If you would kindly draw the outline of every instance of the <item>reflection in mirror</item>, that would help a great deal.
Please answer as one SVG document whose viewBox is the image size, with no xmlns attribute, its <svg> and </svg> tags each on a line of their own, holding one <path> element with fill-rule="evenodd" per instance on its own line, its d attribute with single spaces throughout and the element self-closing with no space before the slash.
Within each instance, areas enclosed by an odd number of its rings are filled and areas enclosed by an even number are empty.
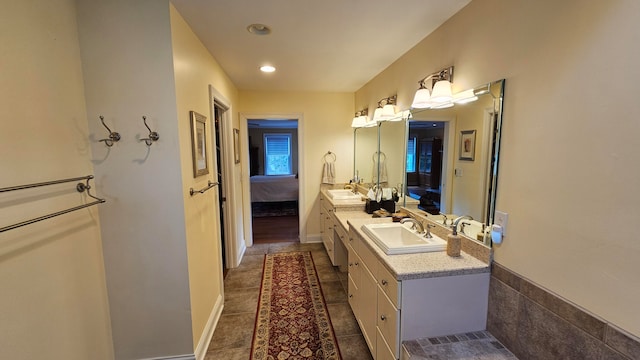
<svg viewBox="0 0 640 360">
<path fill-rule="evenodd" d="M 364 186 L 369 187 L 377 182 L 377 173 L 374 173 L 374 170 L 372 158 L 378 149 L 377 137 L 378 131 L 378 126 L 372 127 L 354 128 L 354 141 L 356 149 L 354 153 L 354 178 L 356 175 Z"/>
<path fill-rule="evenodd" d="M 387 121 L 380 123 L 379 127 L 380 137 L 380 142 L 379 146 L 380 152 L 380 186 L 384 188 L 396 188 L 400 194 L 403 192 L 403 188 L 405 181 L 404 173 L 405 161 L 405 142 L 397 140 L 406 138 L 406 121 L 400 115 L 393 121 Z M 402 199 L 399 204 L 403 204 Z"/>
<path fill-rule="evenodd" d="M 446 214 L 448 226 L 452 218 L 463 215 L 470 215 L 476 220 L 466 222 L 464 234 L 474 239 L 483 241 L 483 224 L 492 224 L 495 207 L 497 165 L 498 161 L 504 79 L 474 89 L 479 98 L 475 101 L 465 104 L 457 104 L 453 107 L 445 109 L 414 109 L 409 123 L 406 153 L 407 168 L 406 173 L 406 194 L 418 202 L 417 207 L 427 213 L 440 223 L 444 223 L 444 217 L 440 214 Z M 406 207 L 415 207 L 407 202 Z"/>
</svg>

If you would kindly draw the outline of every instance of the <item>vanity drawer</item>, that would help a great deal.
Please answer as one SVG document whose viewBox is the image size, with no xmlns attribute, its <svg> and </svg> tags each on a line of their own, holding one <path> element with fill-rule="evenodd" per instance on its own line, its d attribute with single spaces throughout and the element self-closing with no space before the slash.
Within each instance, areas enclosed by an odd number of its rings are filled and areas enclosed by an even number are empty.
<svg viewBox="0 0 640 360">
<path fill-rule="evenodd" d="M 390 348 L 394 355 L 394 359 L 397 359 L 399 355 L 399 344 L 398 340 L 399 332 L 399 326 L 400 312 L 387 297 L 380 287 L 378 287 L 377 294 L 378 305 L 377 310 L 377 327 Z"/>
<path fill-rule="evenodd" d="M 345 247 L 349 244 L 349 240 L 348 235 L 344 228 L 342 226 L 338 221 L 339 220 L 335 219 L 334 218 L 335 232 L 338 236 L 339 240 L 343 243 Z M 338 239 L 334 237 L 334 241 L 337 241 Z"/>
<path fill-rule="evenodd" d="M 360 318 L 358 303 L 358 289 L 350 273 L 348 276 L 348 301 L 356 319 Z"/>
<path fill-rule="evenodd" d="M 322 229 L 326 232 L 333 234 L 334 224 L 333 220 L 330 214 L 325 214 L 324 217 L 324 229 Z M 333 237 L 333 235 L 332 234 L 332 239 Z"/>
<path fill-rule="evenodd" d="M 377 270 L 379 262 L 376 256 L 361 237 L 358 235 L 356 238 L 356 246 L 355 250 L 369 270 L 375 277 L 377 274 Z"/>
<path fill-rule="evenodd" d="M 356 248 L 357 241 L 358 240 L 356 240 L 358 236 L 355 230 L 353 230 L 350 226 L 348 233 L 348 243 L 349 247 L 355 251 L 357 251 L 357 246 Z"/>
<path fill-rule="evenodd" d="M 353 280 L 355 284 L 359 284 L 360 282 L 361 271 L 360 268 L 361 261 L 357 254 L 353 251 L 349 250 L 348 253 L 348 272 L 350 276 Z"/>
<path fill-rule="evenodd" d="M 396 308 L 400 308 L 401 300 L 401 282 L 397 281 L 395 277 L 391 273 L 384 265 L 380 265 L 377 272 L 376 277 L 379 286 L 387 296 Z"/>
</svg>

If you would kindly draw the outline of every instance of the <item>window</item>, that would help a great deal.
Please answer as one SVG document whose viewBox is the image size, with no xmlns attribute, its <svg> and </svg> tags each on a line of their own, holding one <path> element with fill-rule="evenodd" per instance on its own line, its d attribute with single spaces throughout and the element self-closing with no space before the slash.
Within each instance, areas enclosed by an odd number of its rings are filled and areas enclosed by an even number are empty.
<svg viewBox="0 0 640 360">
<path fill-rule="evenodd" d="M 416 172 L 416 137 L 412 137 L 408 139 L 407 148 L 407 157 L 406 172 L 411 173 Z"/>
<path fill-rule="evenodd" d="M 291 175 L 291 134 L 277 134 L 273 133 L 271 134 L 264 134 L 265 160 L 265 175 Z"/>
</svg>

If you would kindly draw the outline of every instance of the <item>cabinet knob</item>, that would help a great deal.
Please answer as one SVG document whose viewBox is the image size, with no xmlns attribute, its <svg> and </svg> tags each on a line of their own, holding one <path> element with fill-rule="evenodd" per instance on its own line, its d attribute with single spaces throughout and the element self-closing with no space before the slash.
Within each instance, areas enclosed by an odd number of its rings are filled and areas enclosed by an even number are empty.
<svg viewBox="0 0 640 360">
<path fill-rule="evenodd" d="M 381 280 L 382 285 L 386 286 L 388 283 L 387 281 L 383 279 L 382 282 Z"/>
<path fill-rule="evenodd" d="M 384 321 L 386 320 L 386 316 L 385 315 L 381 315 L 380 318 L 383 322 Z"/>
<path fill-rule="evenodd" d="M 353 265 L 353 263 L 349 263 L 349 265 L 347 266 L 352 267 Z"/>
<path fill-rule="evenodd" d="M 353 298 L 353 294 L 349 294 L 349 298 Z"/>
<path fill-rule="evenodd" d="M 357 262 L 354 264 L 357 266 L 359 266 L 359 263 Z"/>
</svg>

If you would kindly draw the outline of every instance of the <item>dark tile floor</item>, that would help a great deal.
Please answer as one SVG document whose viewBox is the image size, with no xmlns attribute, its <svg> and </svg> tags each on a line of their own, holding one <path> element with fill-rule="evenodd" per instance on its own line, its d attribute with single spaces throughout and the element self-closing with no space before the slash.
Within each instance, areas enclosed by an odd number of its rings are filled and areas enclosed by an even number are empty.
<svg viewBox="0 0 640 360">
<path fill-rule="evenodd" d="M 257 244 L 247 250 L 241 264 L 238 268 L 230 270 L 225 280 L 225 306 L 209 346 L 205 360 L 248 360 L 250 356 L 250 350 L 256 314 L 263 265 L 264 255 L 270 253 L 297 251 L 311 251 L 314 262 L 316 266 L 322 289 L 343 360 L 367 360 L 372 358 L 348 303 L 347 292 L 347 274 L 339 272 L 338 268 L 333 266 L 321 243 L 315 244 L 301 244 L 297 242 L 281 243 Z"/>
</svg>

